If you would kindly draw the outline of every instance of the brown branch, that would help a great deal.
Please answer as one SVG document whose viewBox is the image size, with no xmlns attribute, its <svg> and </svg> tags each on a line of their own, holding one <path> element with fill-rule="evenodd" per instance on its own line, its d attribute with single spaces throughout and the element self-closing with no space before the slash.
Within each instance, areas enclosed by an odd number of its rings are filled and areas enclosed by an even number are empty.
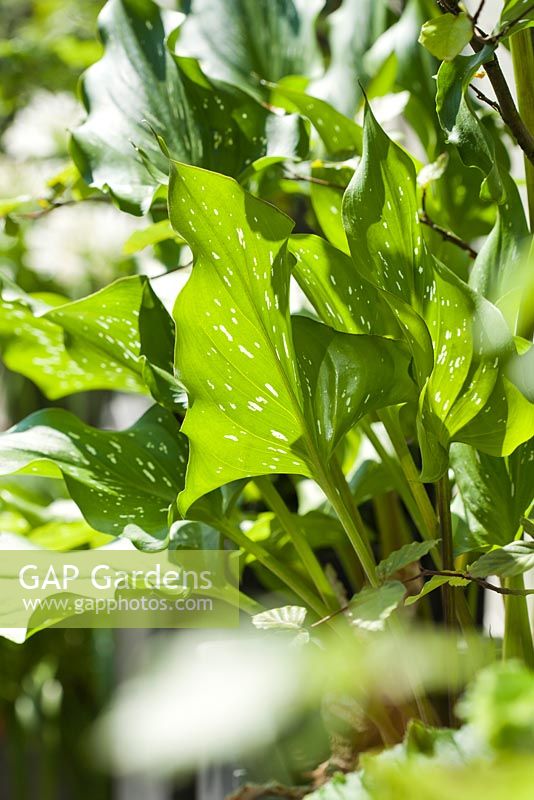
<svg viewBox="0 0 534 800">
<path fill-rule="evenodd" d="M 302 181 L 311 183 L 336 189 L 342 192 L 346 191 L 343 186 L 330 182 L 330 181 L 312 176 L 304 175 L 299 175 L 295 173 L 291 173 L 286 171 L 284 174 L 285 179 L 293 181 Z"/>
<path fill-rule="evenodd" d="M 481 14 L 484 8 L 485 4 L 485 0 L 480 0 L 479 6 L 478 6 L 477 10 L 472 18 L 473 26 L 476 27 Z"/>
<path fill-rule="evenodd" d="M 311 787 L 286 787 L 280 784 L 271 783 L 264 785 L 258 785 L 248 784 L 244 786 L 231 795 L 227 796 L 226 800 L 258 800 L 265 797 L 272 796 L 284 798 L 288 800 L 301 800 L 311 791 Z"/>
<path fill-rule="evenodd" d="M 48 203 L 39 210 L 28 212 L 20 212 L 15 211 L 11 212 L 11 215 L 19 219 L 28 220 L 35 220 L 47 215 L 53 211 L 63 207 L 78 205 L 78 204 L 92 202 L 111 204 L 111 200 L 109 197 L 101 196 L 97 196 L 93 197 L 89 197 L 78 200 L 71 199 L 60 202 L 42 200 L 36 201 L 39 202 Z"/>
<path fill-rule="evenodd" d="M 498 102 L 500 115 L 528 160 L 534 165 L 534 136 L 525 123 L 519 113 L 495 53 L 484 66 L 488 77 L 491 83 Z M 471 47 L 477 54 L 487 45 L 498 45 L 502 32 L 493 37 L 489 36 L 481 30 L 479 34 L 475 32 L 471 40 Z M 461 13 L 456 0 L 437 0 L 438 5 L 445 11 L 457 15 Z"/>
<path fill-rule="evenodd" d="M 470 88 L 474 91 L 477 96 L 479 100 L 485 103 L 498 113 L 501 114 L 501 110 L 499 104 L 495 101 L 490 98 L 479 89 L 474 84 L 470 84 Z"/>
<path fill-rule="evenodd" d="M 419 221 L 440 235 L 443 239 L 465 251 L 469 254 L 470 258 L 474 259 L 477 257 L 478 253 L 469 243 L 463 240 L 455 234 L 439 225 L 432 220 L 428 214 L 426 208 L 426 190 L 423 190 L 422 197 L 422 209 L 419 213 Z"/>
</svg>

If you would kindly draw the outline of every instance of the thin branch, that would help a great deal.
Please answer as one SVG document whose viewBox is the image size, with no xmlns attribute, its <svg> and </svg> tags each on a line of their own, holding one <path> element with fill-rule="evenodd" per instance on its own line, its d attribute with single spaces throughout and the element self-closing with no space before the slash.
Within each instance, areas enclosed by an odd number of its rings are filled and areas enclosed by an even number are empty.
<svg viewBox="0 0 534 800">
<path fill-rule="evenodd" d="M 342 192 L 346 189 L 342 186 L 331 182 L 327 180 L 318 178 L 313 176 L 301 175 L 285 171 L 284 175 L 285 179 L 293 181 L 301 181 L 308 182 L 314 184 L 336 189 Z"/>
<path fill-rule="evenodd" d="M 35 220 L 47 215 L 53 211 L 63 207 L 73 206 L 82 203 L 86 203 L 90 202 L 111 204 L 111 198 L 104 196 L 96 196 L 94 197 L 89 197 L 78 200 L 71 199 L 60 202 L 57 202 L 45 200 L 40 200 L 37 202 L 46 202 L 47 205 L 38 210 L 30 212 L 24 212 L 18 213 L 16 210 L 12 212 L 12 215 L 20 219 L 29 220 Z"/>
<path fill-rule="evenodd" d="M 470 88 L 474 91 L 478 98 L 480 100 L 490 106 L 493 110 L 497 111 L 497 113 L 501 114 L 501 110 L 499 104 L 495 101 L 490 98 L 479 89 L 474 84 L 470 84 Z"/>
<path fill-rule="evenodd" d="M 529 161 L 534 165 L 534 136 L 521 117 L 516 106 L 509 87 L 502 71 L 497 57 L 494 52 L 492 59 L 484 64 L 485 70 L 494 90 L 499 106 L 501 117 L 510 130 L 516 141 Z M 471 47 L 478 54 L 486 45 L 498 45 L 502 32 L 492 37 L 481 31 L 474 34 L 471 40 Z M 450 13 L 457 15 L 460 11 L 456 0 L 437 0 L 439 6 Z"/>
<path fill-rule="evenodd" d="M 414 580 L 419 577 L 426 577 L 441 576 L 454 578 L 458 578 L 475 582 L 482 587 L 502 595 L 508 595 L 525 597 L 534 594 L 534 589 L 528 590 L 513 589 L 505 587 L 500 587 L 482 578 L 474 576 L 469 573 L 451 570 L 435 570 L 421 569 L 420 573 L 416 576 L 403 581 L 404 584 Z"/>
<path fill-rule="evenodd" d="M 473 27 L 476 27 L 481 14 L 484 8 L 485 4 L 485 0 L 480 0 L 479 6 L 478 6 L 477 10 L 472 18 Z"/>
<path fill-rule="evenodd" d="M 426 208 L 426 190 L 423 190 L 422 197 L 422 209 L 419 213 L 419 221 L 440 235 L 445 240 L 458 247 L 468 253 L 471 259 L 475 259 L 478 255 L 478 252 L 467 242 L 463 240 L 455 234 L 439 225 L 432 220 L 428 214 Z"/>
</svg>

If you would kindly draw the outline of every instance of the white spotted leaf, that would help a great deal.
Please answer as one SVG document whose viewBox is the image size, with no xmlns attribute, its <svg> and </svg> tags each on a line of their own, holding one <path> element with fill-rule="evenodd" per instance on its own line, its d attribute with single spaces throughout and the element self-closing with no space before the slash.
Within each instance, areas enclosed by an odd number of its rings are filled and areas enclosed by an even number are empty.
<svg viewBox="0 0 534 800">
<path fill-rule="evenodd" d="M 58 409 L 50 409 L 36 412 L 0 436 L 0 475 L 25 474 L 64 479 L 70 495 L 79 507 L 88 523 L 95 529 L 111 535 L 128 537 L 141 549 L 161 549 L 165 544 L 169 531 L 169 513 L 183 484 L 187 457 L 187 440 L 180 433 L 178 424 L 171 413 L 155 405 L 128 430 L 116 432 L 98 430 L 83 423 L 71 413 Z"/>
<path fill-rule="evenodd" d="M 49 399 L 56 399 L 76 392 L 100 389 L 151 394 L 170 409 L 180 404 L 182 389 L 173 372 L 174 326 L 171 318 L 155 294 L 146 278 L 137 276 L 118 280 L 92 295 L 73 302 L 55 301 L 53 306 L 46 305 L 41 299 L 26 295 L 10 296 L 4 292 L 0 302 L 0 340 L 3 360 L 9 368 L 33 380 Z"/>
<path fill-rule="evenodd" d="M 178 503 L 182 514 L 201 496 L 231 481 L 260 474 L 277 473 L 320 475 L 340 438 L 367 410 L 406 400 L 411 395 L 406 348 L 398 341 L 372 336 L 343 334 L 306 318 L 290 319 L 288 303 L 291 261 L 287 253 L 287 240 L 292 228 L 291 220 L 273 207 L 249 195 L 232 179 L 182 164 L 173 164 L 169 189 L 171 223 L 192 247 L 195 259 L 192 275 L 177 299 L 174 314 L 177 327 L 176 364 L 189 395 L 189 406 L 182 430 L 191 442 L 186 488 Z M 369 370 L 369 362 L 379 360 L 383 371 Z"/>
</svg>

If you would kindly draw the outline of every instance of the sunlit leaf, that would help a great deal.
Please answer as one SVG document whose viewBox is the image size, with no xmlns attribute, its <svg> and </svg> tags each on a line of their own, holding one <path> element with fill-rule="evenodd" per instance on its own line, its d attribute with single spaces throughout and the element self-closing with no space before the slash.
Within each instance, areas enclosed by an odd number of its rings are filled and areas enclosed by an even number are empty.
<svg viewBox="0 0 534 800">
<path fill-rule="evenodd" d="M 491 574 L 506 578 L 523 574 L 534 567 L 534 541 L 517 541 L 500 548 L 496 548 L 484 554 L 469 567 L 469 573 L 475 577 L 486 577 Z"/>
<path fill-rule="evenodd" d="M 38 411 L 0 436 L 0 475 L 23 473 L 55 478 L 63 477 L 70 495 L 80 508 L 87 522 L 97 530 L 131 539 L 141 549 L 160 549 L 165 543 L 169 532 L 168 519 L 169 511 L 183 485 L 187 455 L 187 444 L 173 415 L 162 408 L 154 406 L 130 429 L 119 432 L 101 431 L 86 425 L 68 412 L 57 409 Z"/>
<path fill-rule="evenodd" d="M 187 388 L 190 402 L 183 429 L 191 444 L 187 486 L 179 501 L 182 511 L 205 493 L 236 478 L 269 473 L 319 474 L 342 436 L 362 415 L 374 407 L 400 401 L 410 395 L 407 356 L 401 343 L 383 338 L 343 334 L 306 318 L 290 319 L 288 305 L 290 265 L 285 246 L 293 223 L 279 211 L 247 194 L 231 179 L 175 163 L 170 179 L 170 220 L 192 247 L 196 260 L 191 278 L 178 298 L 174 312 L 178 330 L 176 362 Z M 372 370 L 365 369 L 370 360 L 380 368 Z"/>
<path fill-rule="evenodd" d="M 473 26 L 470 16 L 466 13 L 462 12 L 458 14 L 447 13 L 425 23 L 422 27 L 419 39 L 420 43 L 439 60 L 451 61 L 462 52 L 473 36 Z"/>
<path fill-rule="evenodd" d="M 284 607 L 273 609 L 257 614 L 252 617 L 252 622 L 257 629 L 299 630 L 303 628 L 307 612 L 305 608 L 296 606 L 284 606 Z"/>
<path fill-rule="evenodd" d="M 351 622 L 357 627 L 372 631 L 382 630 L 386 621 L 399 605 L 406 591 L 404 585 L 398 581 L 388 581 L 378 588 L 364 587 L 351 601 L 349 605 L 349 613 Z"/>
</svg>

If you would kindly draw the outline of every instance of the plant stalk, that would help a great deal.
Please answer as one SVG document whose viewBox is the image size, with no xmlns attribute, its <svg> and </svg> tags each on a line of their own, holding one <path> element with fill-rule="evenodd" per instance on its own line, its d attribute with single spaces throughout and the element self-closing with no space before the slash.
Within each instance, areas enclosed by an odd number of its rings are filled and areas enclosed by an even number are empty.
<svg viewBox="0 0 534 800">
<path fill-rule="evenodd" d="M 504 599 L 505 613 L 505 629 L 503 643 L 503 659 L 521 659 L 530 669 L 534 669 L 534 649 L 532 631 L 530 622 L 527 598 L 525 597 L 506 595 Z M 503 584 L 505 588 L 525 590 L 524 575 L 518 575 L 504 580 Z"/>
<path fill-rule="evenodd" d="M 328 580 L 318 559 L 298 524 L 298 517 L 290 512 L 286 504 L 269 477 L 263 476 L 254 480 L 266 503 L 278 519 L 283 529 L 288 535 L 291 540 L 311 579 L 328 608 L 334 610 L 339 607 L 333 588 Z"/>
<path fill-rule="evenodd" d="M 351 543 L 371 586 L 376 588 L 379 584 L 374 557 L 368 541 L 366 528 L 350 490 L 343 472 L 335 454 L 330 461 L 328 473 L 322 468 L 321 473 L 321 486 L 337 515 Z"/>
<path fill-rule="evenodd" d="M 451 494 L 449 478 L 447 472 L 436 483 L 436 493 L 438 517 L 440 527 L 443 570 L 454 571 L 454 561 L 452 527 L 451 510 L 450 512 Z M 446 626 L 453 630 L 456 626 L 455 596 L 453 588 L 448 583 L 443 585 L 442 592 L 444 619 Z"/>
<path fill-rule="evenodd" d="M 519 111 L 528 129 L 534 133 L 534 32 L 528 28 L 518 32 L 510 37 L 510 45 L 513 63 Z M 530 229 L 534 232 L 534 164 L 525 156 L 524 160 L 530 224 Z"/>
<path fill-rule="evenodd" d="M 250 553 L 267 569 L 275 575 L 293 592 L 298 596 L 320 617 L 326 616 L 329 612 L 328 608 L 306 582 L 296 573 L 269 553 L 262 545 L 252 540 L 243 533 L 237 524 L 232 524 L 222 519 L 219 523 L 219 527 L 226 537 L 246 552 Z"/>
</svg>

